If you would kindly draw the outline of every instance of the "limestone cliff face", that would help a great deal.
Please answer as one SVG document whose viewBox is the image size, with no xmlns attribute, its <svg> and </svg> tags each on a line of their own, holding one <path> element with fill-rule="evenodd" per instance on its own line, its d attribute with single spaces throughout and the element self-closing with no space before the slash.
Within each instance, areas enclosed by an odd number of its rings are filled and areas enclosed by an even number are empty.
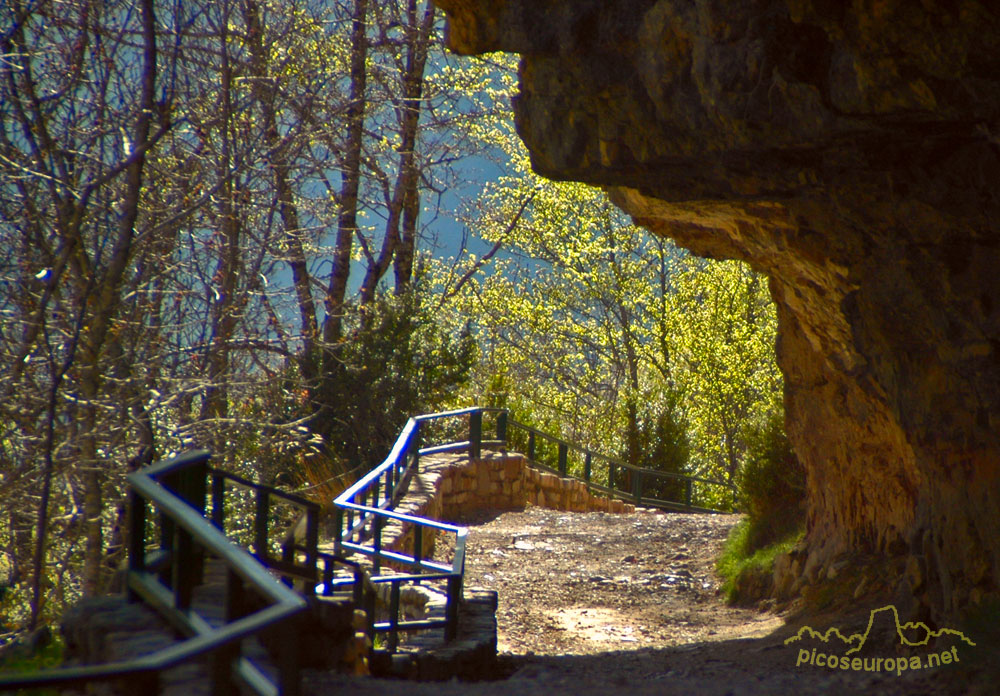
<svg viewBox="0 0 1000 696">
<path fill-rule="evenodd" d="M 514 105 L 517 124 L 540 174 L 602 185 L 635 220 L 704 256 L 744 259 L 769 275 L 780 320 L 778 358 L 786 377 L 789 434 L 809 473 L 809 523 L 804 557 L 789 582 L 807 589 L 843 558 L 878 557 L 895 576 L 896 590 L 943 616 L 1000 588 L 1000 8 L 986 0 L 859 0 L 852 3 L 809 0 L 437 0 L 449 16 L 449 43 L 457 52 L 511 51 L 521 53 L 521 92 Z"/>
</svg>

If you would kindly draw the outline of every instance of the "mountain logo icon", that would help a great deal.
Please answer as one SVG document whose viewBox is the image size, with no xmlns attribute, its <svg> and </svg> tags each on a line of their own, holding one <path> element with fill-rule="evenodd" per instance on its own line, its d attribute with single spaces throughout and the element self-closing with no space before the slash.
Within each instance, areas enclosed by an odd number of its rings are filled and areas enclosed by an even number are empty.
<svg viewBox="0 0 1000 696">
<path fill-rule="evenodd" d="M 891 614 L 891 618 L 901 645 L 909 647 L 918 647 L 927 645 L 931 639 L 946 635 L 954 636 L 974 648 L 976 644 L 961 631 L 949 628 L 932 629 L 922 622 L 901 622 L 896 607 L 892 604 L 870 611 L 868 623 L 864 632 L 851 634 L 846 636 L 835 626 L 823 632 L 818 631 L 807 625 L 800 628 L 798 632 L 784 641 L 785 646 L 807 638 L 816 639 L 828 644 L 835 639 L 850 647 L 843 655 L 851 655 L 860 651 L 868 639 L 873 627 L 882 614 Z"/>
</svg>

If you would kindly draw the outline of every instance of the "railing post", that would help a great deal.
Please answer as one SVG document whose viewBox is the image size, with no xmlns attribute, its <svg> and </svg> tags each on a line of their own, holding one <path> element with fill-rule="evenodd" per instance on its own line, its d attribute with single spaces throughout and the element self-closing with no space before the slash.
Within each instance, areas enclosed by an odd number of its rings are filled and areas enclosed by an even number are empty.
<svg viewBox="0 0 1000 696">
<path fill-rule="evenodd" d="M 352 571 L 354 579 L 353 594 L 353 600 L 356 607 L 360 607 L 367 611 L 368 607 L 366 597 L 367 597 L 364 574 L 360 566 L 355 566 Z M 367 632 L 370 638 L 371 636 L 370 628 Z M 370 620 L 367 622 L 370 624 Z"/>
<path fill-rule="evenodd" d="M 224 615 L 226 623 L 231 623 L 245 616 L 246 612 L 246 594 L 244 588 L 243 579 L 231 568 L 227 568 L 224 602 Z"/>
<path fill-rule="evenodd" d="M 398 648 L 398 631 L 400 600 L 400 582 L 394 580 L 390 585 L 389 629 L 388 646 L 388 653 L 395 653 Z"/>
<path fill-rule="evenodd" d="M 294 565 L 295 555 L 295 541 L 293 537 L 291 544 L 283 544 L 281 550 L 281 561 L 289 565 Z M 290 588 L 294 587 L 294 581 L 293 576 L 281 573 L 280 578 L 281 582 Z"/>
<path fill-rule="evenodd" d="M 182 497 L 204 517 L 206 509 L 206 501 L 208 489 L 208 460 L 204 459 L 183 472 L 183 490 Z M 189 572 L 192 586 L 202 583 L 204 576 L 204 553 L 201 548 L 192 546 Z"/>
<path fill-rule="evenodd" d="M 211 489 L 212 507 L 212 522 L 220 531 L 224 531 L 224 503 L 225 481 L 224 477 L 217 473 L 212 475 Z"/>
<path fill-rule="evenodd" d="M 413 553 L 414 559 L 417 563 L 417 572 L 420 573 L 420 566 L 419 564 L 422 559 L 423 549 L 423 544 L 422 533 L 423 527 L 418 524 L 413 526 L 413 531 L 414 535 L 413 540 Z"/>
<path fill-rule="evenodd" d="M 239 643 L 232 643 L 216 650 L 211 654 L 209 663 L 211 692 L 214 696 L 237 696 L 240 692 L 238 687 L 232 676 L 232 662 L 239 657 Z M 145 693 L 159 693 L 159 688 L 154 691 Z M 144 693 L 138 690 L 132 693 Z"/>
<path fill-rule="evenodd" d="M 323 561 L 322 584 L 322 596 L 328 597 L 333 595 L 333 585 L 334 569 L 332 561 L 329 557 L 324 556 Z"/>
<path fill-rule="evenodd" d="M 173 554 L 174 549 L 176 525 L 174 521 L 171 517 L 160 511 L 158 514 L 159 518 L 160 536 L 160 548 L 169 554 Z M 173 588 L 173 574 L 171 566 L 177 562 L 176 556 L 171 555 L 170 562 L 160 569 L 158 574 L 160 581 L 168 587 Z M 173 488 L 168 482 L 172 480 L 172 477 L 166 476 L 159 482 L 165 487 L 169 489 Z"/>
<path fill-rule="evenodd" d="M 564 442 L 559 442 L 558 449 L 558 468 L 560 476 L 566 477 L 568 466 L 568 444 Z"/>
<path fill-rule="evenodd" d="M 147 504 L 145 498 L 131 489 L 129 495 L 129 571 L 134 572 L 141 572 L 145 570 L 145 548 L 146 518 Z M 136 601 L 139 597 L 129 588 L 127 597 L 131 601 Z"/>
<path fill-rule="evenodd" d="M 282 627 L 282 638 L 279 650 L 279 693 L 283 696 L 298 696 L 301 692 L 300 663 L 299 655 L 300 651 L 299 639 L 300 631 L 298 616 L 285 621 Z"/>
<path fill-rule="evenodd" d="M 422 428 L 422 422 L 418 420 L 415 422 L 412 440 L 412 465 L 413 475 L 419 472 L 419 462 L 420 456 L 419 451 L 421 446 Z"/>
<path fill-rule="evenodd" d="M 614 491 L 615 486 L 616 470 L 616 466 L 614 462 L 610 461 L 608 463 L 608 488 L 612 491 Z"/>
<path fill-rule="evenodd" d="M 449 576 L 447 580 L 447 596 L 445 637 L 448 642 L 452 641 L 457 637 L 458 623 L 458 615 L 459 597 L 461 589 L 461 576 L 457 574 Z"/>
<path fill-rule="evenodd" d="M 184 471 L 184 480 L 182 497 L 191 505 L 204 517 L 206 502 L 208 471 L 208 465 L 206 460 L 192 466 Z"/>
<path fill-rule="evenodd" d="M 633 495 L 636 506 L 637 505 L 641 504 L 643 485 L 643 472 L 639 470 L 633 469 L 632 471 Z"/>
<path fill-rule="evenodd" d="M 588 490 L 591 482 L 592 468 L 592 455 L 589 451 L 585 454 L 584 469 L 584 479 L 587 484 Z"/>
<path fill-rule="evenodd" d="M 686 507 L 690 510 L 692 503 L 692 497 L 693 483 L 691 479 L 686 479 L 685 503 Z"/>
<path fill-rule="evenodd" d="M 342 551 L 343 534 L 344 510 L 339 507 L 335 507 L 333 511 L 334 519 L 334 555 L 341 555 Z M 349 519 L 351 516 L 349 513 Z"/>
<path fill-rule="evenodd" d="M 269 493 L 263 489 L 257 489 L 256 506 L 254 524 L 254 543 L 257 556 L 262 560 L 269 557 L 267 534 L 269 506 Z"/>
<path fill-rule="evenodd" d="M 528 437 L 528 459 L 531 461 L 535 461 L 536 447 L 535 438 L 535 434 L 532 430 Z"/>
<path fill-rule="evenodd" d="M 318 564 L 318 553 L 319 531 L 318 509 L 310 507 L 306 513 L 306 537 L 305 541 L 306 551 L 306 567 L 313 573 L 313 578 L 317 578 Z M 305 594 L 310 595 L 315 594 L 315 580 L 309 582 L 305 590 Z"/>
<path fill-rule="evenodd" d="M 171 560 L 172 584 L 175 607 L 182 610 L 189 609 L 199 569 L 196 561 L 192 537 L 188 531 L 176 525 L 173 549 L 174 554 Z"/>
<path fill-rule="evenodd" d="M 505 410 L 499 412 L 497 416 L 496 429 L 496 437 L 501 443 L 501 447 L 506 449 L 507 443 L 507 430 L 508 412 Z"/>
<path fill-rule="evenodd" d="M 366 632 L 373 649 L 375 637 L 375 616 L 376 598 L 374 588 L 365 587 L 363 592 L 364 598 L 363 604 L 366 616 Z"/>
<path fill-rule="evenodd" d="M 374 552 L 373 559 L 373 570 L 376 575 L 380 572 L 381 566 L 382 534 L 382 529 L 383 519 L 381 515 L 373 515 L 373 548 Z"/>
<path fill-rule="evenodd" d="M 481 457 L 482 430 L 482 412 L 478 410 L 469 413 L 469 457 L 470 461 Z"/>
</svg>

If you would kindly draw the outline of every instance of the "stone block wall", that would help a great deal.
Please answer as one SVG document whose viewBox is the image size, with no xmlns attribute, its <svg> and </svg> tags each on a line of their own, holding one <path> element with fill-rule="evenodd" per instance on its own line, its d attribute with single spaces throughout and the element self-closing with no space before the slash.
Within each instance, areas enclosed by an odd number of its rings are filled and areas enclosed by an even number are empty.
<svg viewBox="0 0 1000 696">
<path fill-rule="evenodd" d="M 530 504 L 564 511 L 585 512 L 595 511 L 621 513 L 634 511 L 634 507 L 621 501 L 597 496 L 590 493 L 584 482 L 535 469 L 529 465 L 525 456 L 519 454 L 487 453 L 482 458 L 470 461 L 464 460 L 441 468 L 441 477 L 438 485 L 441 519 L 459 519 L 482 510 L 520 509 Z"/>
<path fill-rule="evenodd" d="M 470 460 L 464 456 L 442 455 L 425 457 L 421 460 L 419 473 L 411 482 L 407 493 L 396 508 L 398 512 L 443 521 L 458 521 L 485 510 L 516 510 L 531 505 L 566 511 L 624 513 L 634 512 L 634 506 L 621 500 L 605 498 L 588 492 L 585 482 L 534 469 L 522 453 L 483 453 L 482 458 Z M 385 535 L 386 546 L 408 554 L 413 552 L 413 533 L 408 524 Z M 434 541 L 428 533 L 422 540 L 424 556 L 432 554 Z"/>
</svg>

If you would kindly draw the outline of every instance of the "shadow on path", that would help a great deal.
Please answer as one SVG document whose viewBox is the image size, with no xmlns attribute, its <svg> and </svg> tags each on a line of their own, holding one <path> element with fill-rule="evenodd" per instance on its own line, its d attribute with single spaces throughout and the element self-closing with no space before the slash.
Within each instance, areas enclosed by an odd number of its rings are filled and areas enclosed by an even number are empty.
<svg viewBox="0 0 1000 696">
<path fill-rule="evenodd" d="M 996 693 L 996 679 L 989 666 L 997 651 L 985 648 L 964 651 L 964 664 L 905 671 L 860 672 L 807 665 L 796 665 L 799 647 L 783 643 L 796 629 L 787 626 L 763 638 L 695 643 L 661 649 L 653 648 L 582 655 L 531 655 L 501 656 L 501 667 L 507 678 L 477 682 L 424 683 L 343 679 L 335 683 L 308 682 L 307 693 L 319 696 L 349 688 L 387 696 L 604 696 L 614 693 L 642 696 L 681 694 L 696 696 L 747 696 L 753 694 L 793 694 L 797 696 L 836 694 L 876 694 L 888 696 L 926 696 Z"/>
</svg>

